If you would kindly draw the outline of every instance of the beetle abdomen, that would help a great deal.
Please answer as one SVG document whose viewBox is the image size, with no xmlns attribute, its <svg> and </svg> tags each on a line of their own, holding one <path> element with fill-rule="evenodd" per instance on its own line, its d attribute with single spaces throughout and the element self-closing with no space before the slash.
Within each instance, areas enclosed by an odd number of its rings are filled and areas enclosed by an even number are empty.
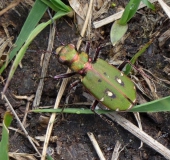
<svg viewBox="0 0 170 160">
<path fill-rule="evenodd" d="M 118 110 L 116 111 L 122 110 L 126 110 L 132 107 L 136 99 L 136 90 L 134 85 L 132 81 L 125 75 L 116 68 L 101 59 L 97 59 L 97 61 L 93 64 L 91 69 L 87 71 L 86 75 L 82 78 L 82 82 L 89 92 L 98 100 L 107 107 L 112 110 Z"/>
</svg>

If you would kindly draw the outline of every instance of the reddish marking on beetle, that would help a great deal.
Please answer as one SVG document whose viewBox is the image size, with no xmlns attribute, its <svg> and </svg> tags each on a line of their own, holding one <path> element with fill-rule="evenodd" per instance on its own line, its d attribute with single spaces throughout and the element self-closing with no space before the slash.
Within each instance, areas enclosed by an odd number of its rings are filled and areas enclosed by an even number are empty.
<svg viewBox="0 0 170 160">
<path fill-rule="evenodd" d="M 86 64 L 85 62 L 84 69 L 85 71 L 93 69 L 92 68 L 92 64 L 88 62 Z"/>
<path fill-rule="evenodd" d="M 81 75 L 87 74 L 86 73 L 87 71 L 92 69 L 92 64 L 88 62 L 86 63 L 85 63 L 84 67 L 81 71 L 77 72 Z"/>
<path fill-rule="evenodd" d="M 73 62 L 79 61 L 79 56 L 80 55 L 76 54 L 75 55 L 71 61 L 70 62 L 71 65 Z"/>
</svg>

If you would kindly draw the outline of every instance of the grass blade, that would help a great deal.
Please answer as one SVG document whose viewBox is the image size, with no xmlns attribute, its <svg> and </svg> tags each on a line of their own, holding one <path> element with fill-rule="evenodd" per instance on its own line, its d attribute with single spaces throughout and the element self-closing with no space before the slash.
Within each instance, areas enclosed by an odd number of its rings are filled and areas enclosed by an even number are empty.
<svg viewBox="0 0 170 160">
<path fill-rule="evenodd" d="M 3 90 L 3 92 L 4 94 L 6 90 L 13 75 L 18 65 L 21 61 L 28 47 L 35 37 L 47 26 L 52 23 L 52 20 L 47 21 L 46 23 L 42 23 L 37 26 L 30 34 L 24 45 L 22 47 L 18 53 L 11 68 L 7 81 Z M 55 20 L 65 15 L 67 15 L 67 12 L 64 12 L 60 11 L 58 12 L 57 12 L 53 18 L 53 20 Z"/>
<path fill-rule="evenodd" d="M 63 3 L 62 1 L 58 0 L 51 0 L 52 3 L 60 10 L 65 11 L 63 12 L 68 12 L 72 11 L 71 7 L 68 6 Z"/>
<path fill-rule="evenodd" d="M 64 110 L 61 108 L 57 109 L 39 109 L 31 110 L 31 112 L 39 113 L 43 112 L 47 113 L 45 112 L 55 113 L 59 113 L 63 112 L 63 113 L 78 114 L 94 114 L 94 113 L 91 109 L 77 108 L 65 108 Z M 98 109 L 100 110 L 95 110 L 95 112 L 97 112 L 99 114 L 104 114 L 113 112 L 115 111 L 110 110 L 106 110 Z"/>
<path fill-rule="evenodd" d="M 153 40 L 151 40 L 143 46 L 132 58 L 130 61 L 131 64 L 127 64 L 123 69 L 124 74 L 128 75 L 131 71 L 133 66 L 132 66 L 141 55 L 145 52 L 148 47 L 152 44 Z"/>
<path fill-rule="evenodd" d="M 47 8 L 47 6 L 42 2 L 40 1 L 42 0 L 36 0 L 36 1 L 28 16 L 28 17 L 22 28 L 20 33 L 14 45 L 15 47 L 11 52 L 9 58 L 9 62 L 7 64 L 12 60 L 24 43 L 28 37 L 31 32 L 35 27 L 44 14 Z M 7 66 L 5 65 L 3 65 L 0 70 L 0 74 L 2 74 L 2 73 Z"/>
<path fill-rule="evenodd" d="M 153 9 L 151 10 L 155 10 L 155 6 L 147 0 L 142 0 L 142 1 L 147 7 Z"/>
<path fill-rule="evenodd" d="M 8 154 L 8 148 L 9 136 L 9 132 L 8 128 L 10 125 L 12 121 L 13 117 L 10 112 L 6 112 L 4 116 L 3 125 L 2 134 L 2 138 L 0 144 L 0 160 L 7 160 L 9 159 Z"/>
<path fill-rule="evenodd" d="M 123 25 L 121 25 L 117 22 L 119 21 L 115 21 L 112 26 L 110 32 L 110 38 L 113 46 L 115 46 L 117 42 L 119 42 L 126 32 L 128 28 L 128 25 L 127 24 Z"/>
<path fill-rule="evenodd" d="M 139 105 L 134 106 L 134 107 L 129 110 L 123 112 L 161 112 L 170 111 L 170 96 L 166 97 L 156 100 L 146 103 Z M 60 112 L 74 114 L 94 114 L 94 113 L 91 109 L 77 108 L 65 108 L 64 110 L 60 108 L 61 109 L 40 109 L 32 110 L 29 112 L 42 113 L 40 112 L 60 113 Z M 105 114 L 109 113 L 114 112 L 116 111 L 110 110 L 104 110 L 100 109 L 98 110 L 94 110 L 99 114 Z"/>
<path fill-rule="evenodd" d="M 128 24 L 127 23 L 135 14 L 139 6 L 141 0 L 130 0 L 130 1 L 126 6 L 122 16 L 120 20 L 119 19 L 119 24 L 122 25 Z"/>
<path fill-rule="evenodd" d="M 132 109 L 128 110 L 128 112 L 161 112 L 170 111 L 170 96 L 166 97 L 156 100 L 146 103 L 139 105 L 133 107 Z"/>
</svg>

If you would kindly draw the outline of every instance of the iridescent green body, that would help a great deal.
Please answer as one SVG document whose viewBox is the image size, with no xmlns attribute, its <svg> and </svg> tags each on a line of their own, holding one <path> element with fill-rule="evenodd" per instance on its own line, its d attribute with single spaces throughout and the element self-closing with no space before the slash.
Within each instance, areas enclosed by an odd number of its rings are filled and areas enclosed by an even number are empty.
<svg viewBox="0 0 170 160">
<path fill-rule="evenodd" d="M 93 64 L 85 52 L 81 52 L 80 54 L 76 51 L 74 45 L 68 44 L 70 45 L 59 47 L 56 52 L 57 52 L 58 58 L 60 63 L 66 64 L 70 69 L 82 75 L 81 81 L 86 88 L 95 98 L 96 99 L 108 108 L 112 110 L 121 111 L 129 109 L 132 107 L 136 99 L 136 91 L 135 87 L 133 83 L 129 78 L 116 68 L 109 64 L 103 60 L 98 58 Z"/>
</svg>

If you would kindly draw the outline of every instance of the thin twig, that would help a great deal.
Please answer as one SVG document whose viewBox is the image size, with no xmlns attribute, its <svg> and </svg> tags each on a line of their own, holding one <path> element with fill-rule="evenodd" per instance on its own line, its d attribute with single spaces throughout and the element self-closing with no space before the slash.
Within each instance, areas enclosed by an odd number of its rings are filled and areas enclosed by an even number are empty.
<svg viewBox="0 0 170 160">
<path fill-rule="evenodd" d="M 162 0 L 158 0 L 159 3 L 162 7 L 165 12 L 170 19 L 170 7 Z"/>
<path fill-rule="evenodd" d="M 50 33 L 49 38 L 47 51 L 48 51 L 45 55 L 44 57 L 43 64 L 42 68 L 41 77 L 46 77 L 47 70 L 49 62 L 51 55 L 52 50 L 54 42 L 55 35 L 56 25 L 56 21 L 55 23 L 54 21 L 53 26 Z M 44 84 L 44 80 L 43 78 L 41 79 L 40 80 L 36 93 L 35 98 L 33 103 L 33 107 L 35 107 L 39 106 L 40 102 L 43 89 Z"/>
<path fill-rule="evenodd" d="M 10 3 L 7 7 L 0 11 L 0 16 L 4 14 L 6 12 L 12 8 L 13 8 L 19 4 L 22 0 L 12 0 L 14 1 Z"/>
<path fill-rule="evenodd" d="M 125 10 L 123 10 L 119 12 L 106 18 L 102 20 L 93 22 L 94 28 L 98 28 L 112 22 L 118 19 L 120 19 L 124 11 Z M 138 9 L 140 9 L 146 6 L 147 5 L 145 5 L 142 3 L 141 3 Z M 153 3 L 157 1 L 158 0 L 150 0 L 151 3 Z"/>
<path fill-rule="evenodd" d="M 118 141 L 117 141 L 115 146 L 114 151 L 113 151 L 111 160 L 118 160 L 118 158 L 120 153 L 119 149 L 120 151 L 121 143 Z"/>
<path fill-rule="evenodd" d="M 8 129 L 9 129 L 16 132 L 22 134 L 20 135 L 26 136 L 25 133 L 18 129 L 12 127 L 8 127 Z M 38 146 L 40 146 L 40 145 L 37 140 L 36 140 L 32 137 L 30 135 L 31 140 Z M 3 124 L 0 124 L 1 127 L 3 127 Z"/>
<path fill-rule="evenodd" d="M 35 150 L 39 155 L 40 156 L 42 155 L 40 153 L 34 144 L 31 138 L 26 130 L 20 120 L 12 106 L 5 95 L 3 95 L 3 97 L 7 103 L 10 108 L 10 109 L 14 115 L 21 127 L 26 136 L 32 145 Z"/>
<path fill-rule="evenodd" d="M 28 113 L 30 105 L 30 101 L 28 101 L 26 105 L 24 117 L 22 121 L 23 126 L 27 127 L 26 126 L 26 120 Z"/>
<path fill-rule="evenodd" d="M 43 149 L 42 154 L 41 160 L 45 160 L 46 154 L 47 149 L 49 141 L 53 127 L 54 122 L 56 117 L 56 113 L 52 113 L 50 118 L 46 132 L 46 136 L 45 137 Z M 60 102 L 62 96 L 64 92 L 64 91 L 69 79 L 64 79 L 61 86 L 59 91 L 57 97 L 55 104 L 54 109 L 57 109 Z"/>
<path fill-rule="evenodd" d="M 94 133 L 88 132 L 87 134 L 91 141 L 93 145 L 93 146 L 95 149 L 100 159 L 101 160 L 106 160 L 97 142 L 93 134 Z"/>
<path fill-rule="evenodd" d="M 133 113 L 137 122 L 138 126 L 140 130 L 144 130 L 142 129 L 142 125 L 141 120 L 139 112 L 135 112 Z M 143 146 L 143 142 L 141 140 L 141 143 L 138 149 L 141 149 Z"/>
<path fill-rule="evenodd" d="M 44 144 L 42 154 L 41 160 L 45 160 L 47 149 L 48 145 L 52 130 L 54 121 L 55 119 L 56 114 L 54 114 L 56 113 L 52 114 L 47 128 L 46 133 Z M 53 25 L 52 29 L 49 36 L 49 39 L 51 39 L 48 46 L 48 50 L 50 49 L 49 47 L 51 47 L 51 50 L 53 45 L 54 39 L 54 37 L 56 28 L 55 26 L 56 22 L 54 22 Z M 37 97 L 38 99 L 34 101 L 34 102 L 35 107 L 38 103 L 39 105 L 40 100 L 39 98 L 41 97 Z M 42 72 L 43 76 L 42 74 L 41 77 L 45 77 L 44 76 L 43 70 Z M 42 84 L 44 84 L 44 81 L 41 81 Z M 55 103 L 54 109 L 56 107 L 57 109 L 58 107 L 57 108 Z M 59 91 L 58 95 L 59 95 L 61 91 Z M 41 90 L 41 85 L 39 86 L 40 88 Z M 38 95 L 38 93 L 35 94 Z M 52 40 L 51 38 L 52 35 Z M 42 94 L 42 89 L 41 92 Z M 45 69 L 47 69 L 46 67 Z"/>
<path fill-rule="evenodd" d="M 47 149 L 49 141 L 53 127 L 54 121 L 55 121 L 56 113 L 52 113 L 51 117 L 50 118 L 46 133 L 46 135 L 43 148 L 41 160 L 45 160 L 46 154 Z M 68 78 L 67 78 L 63 80 L 57 96 L 55 104 L 54 109 L 57 109 L 59 105 L 61 98 L 64 92 L 66 86 L 69 80 Z M 87 23 L 89 18 L 88 15 L 90 14 L 87 14 L 85 22 L 83 28 L 81 32 L 81 36 L 83 37 L 85 33 L 85 31 L 87 27 Z M 92 6 L 93 0 L 90 0 L 89 8 L 87 13 L 91 12 L 89 11 L 92 10 Z M 79 41 L 77 43 L 77 49 L 79 49 L 81 42 L 81 38 L 79 38 Z M 70 73 L 72 71 L 68 68 L 66 73 Z"/>
<path fill-rule="evenodd" d="M 24 117 L 22 121 L 23 126 L 25 126 L 26 122 L 26 118 L 28 114 L 30 103 L 33 99 L 35 96 L 34 95 L 28 96 L 20 96 L 13 94 L 13 96 L 17 99 L 23 100 L 23 99 L 27 100 L 27 104 L 26 105 Z"/>
<path fill-rule="evenodd" d="M 30 96 L 20 96 L 13 94 L 13 95 L 16 99 L 23 100 L 23 99 L 28 101 L 32 101 L 32 99 L 36 96 L 33 94 Z"/>
<path fill-rule="evenodd" d="M 93 0 L 90 0 L 89 8 L 88 9 L 86 18 L 82 29 L 80 35 L 81 35 L 78 40 L 76 47 L 78 50 L 82 41 L 82 37 L 84 37 L 85 32 L 89 21 L 90 15 L 92 11 L 92 8 Z"/>
<path fill-rule="evenodd" d="M 114 121 L 115 121 L 124 128 L 137 137 L 142 141 L 155 150 L 162 155 L 167 159 L 170 159 L 170 150 L 161 144 L 150 136 L 143 131 L 141 130 L 129 121 L 123 117 L 116 113 L 113 113 L 109 114 L 105 114 Z"/>
</svg>

